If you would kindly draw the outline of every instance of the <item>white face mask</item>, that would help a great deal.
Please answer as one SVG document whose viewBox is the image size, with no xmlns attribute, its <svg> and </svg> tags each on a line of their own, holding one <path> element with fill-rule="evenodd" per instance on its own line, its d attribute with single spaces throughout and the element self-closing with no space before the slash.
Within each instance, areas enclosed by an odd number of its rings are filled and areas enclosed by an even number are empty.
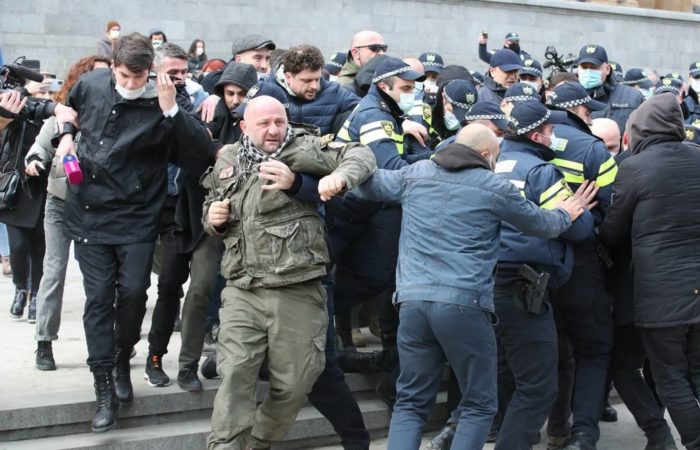
<svg viewBox="0 0 700 450">
<path fill-rule="evenodd" d="M 204 54 L 204 48 L 202 47 L 197 47 L 195 52 L 197 56 L 200 56 Z"/>
<path fill-rule="evenodd" d="M 537 82 L 529 81 L 520 81 L 520 83 L 530 86 L 536 91 L 534 92 L 539 92 L 540 88 L 540 86 Z"/>
<path fill-rule="evenodd" d="M 417 92 L 423 91 L 424 85 L 424 84 L 425 83 L 416 81 L 414 85 L 414 90 Z"/>
<path fill-rule="evenodd" d="M 408 114 L 414 106 L 415 102 L 415 97 L 413 93 L 400 93 L 400 100 L 398 103 L 399 108 L 405 113 Z"/>
<path fill-rule="evenodd" d="M 645 99 L 648 99 L 652 97 L 653 95 L 653 88 L 649 88 L 651 89 L 640 89 L 640 91 L 643 95 Z"/>
<path fill-rule="evenodd" d="M 696 93 L 700 93 L 700 79 L 692 78 L 690 78 L 689 83 L 692 88 Z"/>
<path fill-rule="evenodd" d="M 160 47 L 163 43 L 163 41 L 161 40 L 154 40 L 152 41 L 152 45 L 155 49 L 156 48 Z"/>
<path fill-rule="evenodd" d="M 146 89 L 145 85 L 140 88 L 132 90 L 123 87 L 117 83 L 115 83 L 115 88 L 121 97 L 127 100 L 134 100 L 140 97 L 144 93 Z"/>
<path fill-rule="evenodd" d="M 560 137 L 555 136 L 554 132 L 553 131 L 550 137 L 551 142 L 550 143 L 549 148 L 555 151 L 561 151 L 565 150 L 567 143 L 568 143 L 566 139 L 558 138 Z"/>
<path fill-rule="evenodd" d="M 114 31 L 110 31 L 110 38 L 115 40 L 119 38 L 120 36 L 120 31 L 118 30 L 112 30 Z"/>
</svg>

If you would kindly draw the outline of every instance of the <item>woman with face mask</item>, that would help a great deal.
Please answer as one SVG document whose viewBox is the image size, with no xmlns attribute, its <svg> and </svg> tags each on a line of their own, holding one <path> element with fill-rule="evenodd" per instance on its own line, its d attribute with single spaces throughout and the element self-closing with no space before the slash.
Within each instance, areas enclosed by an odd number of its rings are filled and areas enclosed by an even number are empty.
<svg viewBox="0 0 700 450">
<path fill-rule="evenodd" d="M 105 37 L 99 40 L 97 44 L 97 56 L 107 58 L 111 57 L 112 52 L 113 48 L 113 44 L 120 36 L 121 28 L 119 23 L 115 20 L 111 20 L 107 23 Z"/>
<path fill-rule="evenodd" d="M 188 53 L 188 68 L 190 72 L 200 71 L 205 62 L 208 60 L 205 49 L 205 44 L 203 40 L 199 39 L 195 39 L 191 44 Z"/>
</svg>

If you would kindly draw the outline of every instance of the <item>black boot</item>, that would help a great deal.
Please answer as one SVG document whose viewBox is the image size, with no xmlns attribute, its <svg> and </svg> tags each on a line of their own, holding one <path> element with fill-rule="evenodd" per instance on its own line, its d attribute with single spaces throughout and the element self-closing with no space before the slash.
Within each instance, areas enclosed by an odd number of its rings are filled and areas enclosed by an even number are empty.
<svg viewBox="0 0 700 450">
<path fill-rule="evenodd" d="M 201 365 L 201 372 L 204 377 L 208 379 L 213 379 L 218 377 L 218 374 L 216 366 L 217 362 L 217 357 L 215 352 L 209 355 Z"/>
<path fill-rule="evenodd" d="M 119 347 L 116 351 L 114 373 L 115 379 L 114 383 L 116 396 L 120 403 L 125 406 L 129 405 L 133 400 L 133 390 L 130 375 L 130 360 L 132 348 Z"/>
<path fill-rule="evenodd" d="M 429 450 L 449 450 L 451 446 L 456 430 L 455 426 L 451 424 L 446 424 L 439 434 L 434 437 L 427 445 L 426 448 Z"/>
<path fill-rule="evenodd" d="M 596 443 L 592 438 L 584 432 L 575 432 L 572 436 L 565 450 L 597 450 Z"/>
<path fill-rule="evenodd" d="M 24 312 L 24 309 L 27 303 L 27 298 L 28 294 L 26 289 L 16 289 L 14 298 L 11 306 L 10 313 L 12 317 L 17 318 L 21 318 Z"/>
<path fill-rule="evenodd" d="M 609 401 L 606 401 L 600 420 L 603 422 L 609 422 L 607 423 L 616 422 L 618 419 L 617 412 L 610 403 Z"/>
<path fill-rule="evenodd" d="M 196 365 L 188 367 L 179 370 L 177 378 L 178 384 L 180 388 L 186 391 L 193 392 L 201 392 L 203 388 L 202 384 L 197 375 L 197 366 Z"/>
<path fill-rule="evenodd" d="M 57 370 L 56 369 L 55 363 L 52 351 L 52 341 L 38 341 L 38 346 L 36 352 L 36 368 L 40 370 L 47 371 Z"/>
<path fill-rule="evenodd" d="M 119 408 L 119 403 L 116 397 L 112 373 L 112 369 L 96 369 L 93 373 L 97 407 L 92 423 L 92 431 L 98 433 L 105 432 L 114 428 L 116 425 L 117 416 Z"/>
<path fill-rule="evenodd" d="M 669 431 L 667 435 L 663 437 L 659 438 L 648 437 L 647 444 L 644 450 L 678 450 L 673 437 Z"/>
<path fill-rule="evenodd" d="M 30 296 L 28 310 L 27 321 L 31 324 L 36 322 L 37 300 L 37 296 L 35 292 L 32 292 Z"/>
<path fill-rule="evenodd" d="M 347 373 L 377 373 L 382 371 L 384 367 L 384 351 L 372 351 L 370 352 L 360 352 L 348 353 L 344 352 L 337 355 L 338 364 L 343 371 Z"/>
</svg>

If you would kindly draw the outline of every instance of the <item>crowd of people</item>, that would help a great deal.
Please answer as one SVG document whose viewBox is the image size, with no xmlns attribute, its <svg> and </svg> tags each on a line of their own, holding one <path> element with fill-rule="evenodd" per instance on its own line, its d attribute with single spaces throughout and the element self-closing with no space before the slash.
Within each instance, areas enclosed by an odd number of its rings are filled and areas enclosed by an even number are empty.
<svg viewBox="0 0 700 450">
<path fill-rule="evenodd" d="M 57 370 L 51 341 L 58 339 L 65 277 L 71 242 L 83 277 L 85 293 L 84 328 L 96 399 L 93 432 L 113 430 L 120 410 L 132 403 L 131 359 L 142 331 L 152 271 L 158 274 L 144 378 L 154 388 L 171 384 L 163 363 L 174 330 L 182 332 L 176 383 L 187 392 L 202 391 L 200 376 L 221 378 L 212 415 L 208 449 L 267 449 L 283 439 L 307 399 L 330 421 L 346 449 L 369 449 L 369 436 L 357 403 L 344 379 L 344 372 L 380 372 L 376 394 L 390 409 L 389 449 L 417 449 L 448 365 L 450 417 L 428 449 L 480 449 L 489 441 L 499 450 L 527 450 L 540 441 L 543 424 L 549 449 L 594 450 L 600 437 L 599 422 L 617 420 L 608 398 L 613 385 L 648 441 L 645 450 L 678 449 L 663 412 L 667 409 L 686 449 L 700 449 L 700 310 L 699 291 L 700 218 L 700 62 L 692 62 L 687 76 L 634 67 L 625 73 L 600 44 L 586 44 L 572 61 L 549 54 L 545 65 L 521 48 L 518 33 L 507 33 L 502 48 L 489 50 L 486 32 L 479 39 L 479 56 L 489 67 L 483 72 L 447 62 L 434 50 L 398 59 L 378 31 L 359 31 L 352 37 L 349 50 L 325 57 L 317 47 L 303 43 L 283 50 L 268 36 L 252 34 L 235 37 L 229 60 L 209 59 L 202 39 L 195 39 L 188 50 L 169 42 L 163 29 L 123 35 L 119 22 L 110 20 L 95 53 L 74 63 L 57 91 L 45 88 L 51 80 L 10 83 L 6 68 L 0 102 L 0 222 L 7 225 L 11 272 L 15 290 L 9 314 L 36 324 L 36 369 Z M 382 351 L 364 351 L 363 326 L 381 339 Z M 271 385 L 260 405 L 255 390 L 259 378 Z"/>
</svg>

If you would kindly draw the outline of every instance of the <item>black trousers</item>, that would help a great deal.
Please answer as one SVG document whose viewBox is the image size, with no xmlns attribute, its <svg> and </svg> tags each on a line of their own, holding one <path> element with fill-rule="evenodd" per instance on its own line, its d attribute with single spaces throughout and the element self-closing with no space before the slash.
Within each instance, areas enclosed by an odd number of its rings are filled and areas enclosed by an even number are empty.
<svg viewBox="0 0 700 450">
<path fill-rule="evenodd" d="M 642 337 L 649 359 L 651 368 L 659 396 L 668 409 L 671 417 L 681 437 L 682 442 L 688 450 L 700 450 L 700 406 L 697 402 L 700 398 L 700 324 L 659 328 L 641 328 Z"/>
<path fill-rule="evenodd" d="M 108 368 L 113 366 L 115 345 L 124 348 L 131 348 L 139 341 L 142 322 L 146 310 L 147 290 L 150 285 L 150 277 L 154 247 L 154 242 L 118 245 L 88 245 L 80 243 L 75 246 L 75 251 L 83 277 L 86 300 L 83 319 L 88 349 L 88 364 L 92 370 L 96 368 Z"/>
<path fill-rule="evenodd" d="M 173 332 L 175 319 L 177 315 L 182 294 L 182 287 L 189 277 L 191 253 L 178 253 L 176 237 L 174 230 L 169 230 L 160 234 L 161 259 L 160 272 L 158 279 L 158 294 L 152 317 L 151 327 L 148 335 L 149 347 L 149 354 L 162 355 L 166 354 L 168 345 Z"/>
<path fill-rule="evenodd" d="M 663 443 L 671 436 L 671 432 L 654 395 L 648 384 L 644 379 L 641 372 L 646 357 L 646 353 L 640 331 L 632 324 L 615 328 L 615 337 L 611 361 L 610 374 L 616 389 L 638 425 L 644 432 L 650 442 L 657 443 Z"/>
<path fill-rule="evenodd" d="M 36 225 L 32 228 L 18 227 L 13 225 L 6 225 L 7 229 L 10 249 L 10 259 L 13 275 L 13 283 L 17 289 L 30 289 L 37 293 L 43 273 L 43 261 L 45 250 L 45 241 L 43 220 L 38 220 Z"/>
</svg>

